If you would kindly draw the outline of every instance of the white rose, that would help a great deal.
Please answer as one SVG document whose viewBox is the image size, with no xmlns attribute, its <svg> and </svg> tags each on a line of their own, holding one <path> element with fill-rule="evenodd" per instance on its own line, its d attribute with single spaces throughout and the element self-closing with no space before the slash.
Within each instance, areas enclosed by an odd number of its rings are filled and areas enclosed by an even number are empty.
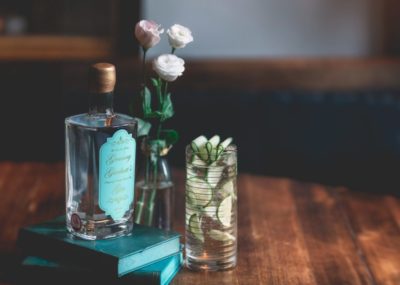
<svg viewBox="0 0 400 285">
<path fill-rule="evenodd" d="M 183 48 L 189 43 L 193 41 L 193 39 L 191 31 L 187 28 L 183 26 L 178 24 L 174 24 L 174 25 L 170 27 L 167 31 L 169 43 L 170 43 L 171 47 L 176 48 Z"/>
<path fill-rule="evenodd" d="M 165 54 L 158 56 L 153 62 L 153 69 L 160 77 L 166 81 L 170 82 L 176 80 L 177 77 L 182 75 L 182 74 L 185 69 L 184 64 L 184 60 L 172 54 Z"/>
</svg>

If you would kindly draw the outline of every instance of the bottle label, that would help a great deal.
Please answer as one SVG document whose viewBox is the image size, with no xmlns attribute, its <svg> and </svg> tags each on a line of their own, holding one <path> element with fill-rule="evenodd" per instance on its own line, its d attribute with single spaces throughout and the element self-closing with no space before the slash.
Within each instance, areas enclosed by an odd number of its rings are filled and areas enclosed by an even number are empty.
<svg viewBox="0 0 400 285">
<path fill-rule="evenodd" d="M 113 136 L 107 139 L 107 142 L 102 145 L 100 149 L 99 166 L 99 206 L 106 214 L 111 216 L 113 220 L 120 220 L 129 209 L 133 201 L 134 197 L 135 170 L 136 148 L 136 140 L 125 130 L 118 130 Z"/>
</svg>

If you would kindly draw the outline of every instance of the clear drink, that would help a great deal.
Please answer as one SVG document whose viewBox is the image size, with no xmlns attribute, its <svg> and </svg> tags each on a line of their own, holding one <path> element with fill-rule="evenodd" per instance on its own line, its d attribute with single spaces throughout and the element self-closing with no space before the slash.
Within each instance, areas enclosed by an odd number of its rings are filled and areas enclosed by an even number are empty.
<svg viewBox="0 0 400 285">
<path fill-rule="evenodd" d="M 106 211 L 100 206 L 100 171 L 101 163 L 100 155 L 101 147 L 118 132 L 124 132 L 132 141 L 136 136 L 136 122 L 130 117 L 115 113 L 111 126 L 105 126 L 106 116 L 101 114 L 92 115 L 84 114 L 66 118 L 66 211 L 67 229 L 73 234 L 82 238 L 91 240 L 109 238 L 131 233 L 133 222 L 133 202 L 134 186 L 129 186 L 124 181 L 134 180 L 135 168 L 129 169 L 129 173 L 113 174 L 121 183 L 124 190 L 110 198 L 110 204 L 118 207 L 126 202 L 117 199 L 130 199 L 123 209 L 124 213 L 115 213 L 114 209 Z M 118 154 L 119 158 L 131 155 L 130 160 L 135 160 L 133 149 L 131 153 Z M 121 170 L 127 168 L 122 164 Z M 127 191 L 132 198 L 126 196 Z M 114 187 L 120 187 L 116 183 Z"/>
<path fill-rule="evenodd" d="M 192 150 L 189 145 L 186 150 L 186 223 L 185 227 L 186 249 L 186 265 L 189 269 L 198 270 L 208 270 L 213 271 L 230 269 L 236 266 L 237 250 L 237 157 L 236 147 L 231 145 L 220 155 L 219 159 L 211 163 L 206 163 L 200 159 Z"/>
</svg>

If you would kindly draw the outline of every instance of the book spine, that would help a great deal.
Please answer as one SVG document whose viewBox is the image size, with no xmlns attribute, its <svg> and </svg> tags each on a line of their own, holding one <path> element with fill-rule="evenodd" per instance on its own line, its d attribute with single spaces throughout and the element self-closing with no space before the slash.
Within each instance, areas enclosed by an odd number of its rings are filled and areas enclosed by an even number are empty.
<svg viewBox="0 0 400 285">
<path fill-rule="evenodd" d="M 17 246 L 20 247 L 25 255 L 31 255 L 61 262 L 60 257 L 64 260 L 72 262 L 78 266 L 82 266 L 86 268 L 90 268 L 98 271 L 100 275 L 114 277 L 118 276 L 118 259 L 114 257 L 84 248 L 52 238 L 48 238 L 44 237 L 25 229 L 21 229 L 17 241 Z"/>
<path fill-rule="evenodd" d="M 123 277 L 118 279 L 119 283 L 117 284 L 124 284 L 128 285 L 136 284 L 157 285 L 161 285 L 161 277 L 159 272 L 153 272 L 145 273 L 147 272 L 137 273 L 136 272 L 133 274 L 129 274 Z"/>
<path fill-rule="evenodd" d="M 116 278 L 98 276 L 97 271 L 94 275 L 92 271 L 84 270 L 70 270 L 67 268 L 48 268 L 44 266 L 28 266 L 24 265 L 20 268 L 18 280 L 22 284 L 32 283 L 32 281 L 42 281 L 46 284 L 76 284 L 78 279 L 80 284 L 108 284 L 106 283 L 112 284 L 129 285 L 136 284 L 157 285 L 161 285 L 161 275 L 157 272 L 130 274 L 118 279 Z"/>
</svg>

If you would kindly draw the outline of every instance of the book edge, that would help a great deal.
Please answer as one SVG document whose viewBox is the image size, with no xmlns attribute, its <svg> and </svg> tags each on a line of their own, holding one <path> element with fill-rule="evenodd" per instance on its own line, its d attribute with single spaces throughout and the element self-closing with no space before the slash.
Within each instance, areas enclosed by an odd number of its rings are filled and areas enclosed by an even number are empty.
<svg viewBox="0 0 400 285">
<path fill-rule="evenodd" d="M 179 236 L 175 238 L 167 241 L 172 244 L 170 245 L 175 245 L 175 242 L 177 242 L 177 246 L 172 250 L 167 253 L 167 254 L 160 258 L 159 256 L 156 258 L 150 259 L 150 261 L 148 261 L 136 266 L 128 266 L 124 264 L 129 262 L 130 261 L 126 259 L 130 259 L 134 257 L 135 257 L 135 255 L 131 255 L 125 258 L 121 258 L 118 263 L 118 277 L 121 277 L 125 275 L 130 273 L 130 272 L 138 270 L 144 267 L 153 263 L 158 260 L 163 260 L 176 254 L 180 252 L 181 248 Z M 150 250 L 157 250 L 160 245 L 167 246 L 164 244 L 168 242 L 163 242 L 165 243 L 158 244 L 150 248 L 152 249 Z M 141 253 L 143 253 L 149 251 L 150 249 L 147 249 L 140 252 Z M 140 253 L 135 254 L 137 255 Z"/>
</svg>

